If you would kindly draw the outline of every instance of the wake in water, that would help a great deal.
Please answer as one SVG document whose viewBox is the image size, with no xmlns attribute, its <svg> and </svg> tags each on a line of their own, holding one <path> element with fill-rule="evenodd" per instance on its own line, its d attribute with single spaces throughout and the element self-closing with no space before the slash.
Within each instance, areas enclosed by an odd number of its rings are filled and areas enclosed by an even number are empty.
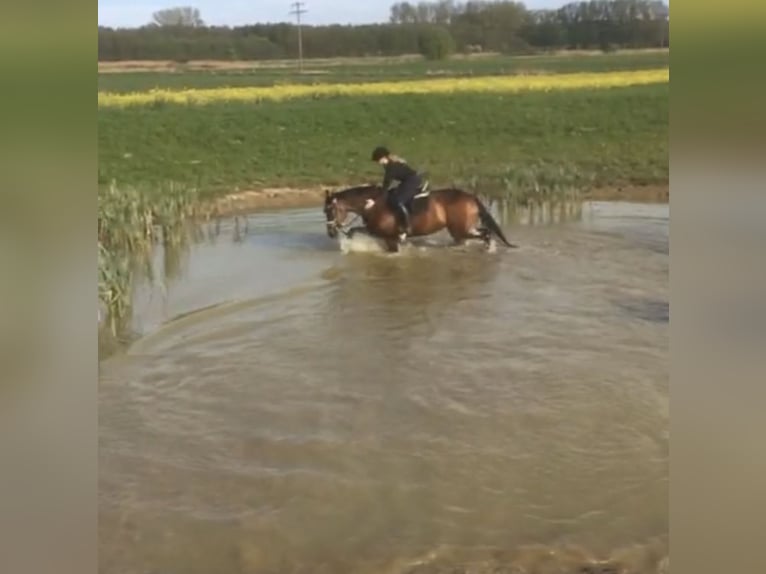
<svg viewBox="0 0 766 574">
<path fill-rule="evenodd" d="M 408 241 L 400 247 L 399 253 L 391 255 L 400 255 L 408 253 L 422 252 L 436 248 L 441 249 L 447 248 L 459 250 L 472 249 L 477 249 L 491 253 L 497 253 L 497 241 L 493 238 L 490 242 L 489 248 L 485 249 L 483 245 L 477 242 L 470 242 L 461 246 L 457 246 L 451 243 L 430 239 L 424 239 L 420 238 L 413 242 Z M 353 253 L 379 253 L 388 254 L 384 244 L 382 241 L 370 235 L 363 233 L 356 233 L 352 238 L 342 235 L 338 239 L 340 251 L 344 254 Z"/>
</svg>

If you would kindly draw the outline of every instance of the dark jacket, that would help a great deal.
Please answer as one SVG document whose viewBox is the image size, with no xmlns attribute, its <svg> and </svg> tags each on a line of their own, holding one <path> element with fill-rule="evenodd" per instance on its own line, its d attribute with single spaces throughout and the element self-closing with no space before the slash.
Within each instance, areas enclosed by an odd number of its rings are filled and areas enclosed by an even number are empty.
<svg viewBox="0 0 766 574">
<path fill-rule="evenodd" d="M 408 165 L 406 163 L 394 160 L 390 160 L 384 167 L 384 172 L 383 189 L 387 192 L 393 181 L 403 182 L 408 179 L 413 178 L 417 178 L 418 175 L 416 171 Z"/>
</svg>

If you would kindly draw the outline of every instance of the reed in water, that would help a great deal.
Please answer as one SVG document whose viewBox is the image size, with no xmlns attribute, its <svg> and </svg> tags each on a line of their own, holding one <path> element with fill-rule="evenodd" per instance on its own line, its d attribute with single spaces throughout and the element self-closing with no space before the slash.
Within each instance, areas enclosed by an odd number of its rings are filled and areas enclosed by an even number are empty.
<svg viewBox="0 0 766 574">
<path fill-rule="evenodd" d="M 153 256 L 157 245 L 163 245 L 167 260 L 172 262 L 176 253 L 185 246 L 196 230 L 194 222 L 209 218 L 213 213 L 200 199 L 200 194 L 196 188 L 172 184 L 154 188 L 140 188 L 128 186 L 120 186 L 113 182 L 99 188 L 98 223 L 98 268 L 99 334 L 100 348 L 105 336 L 113 343 L 128 335 L 133 287 L 137 278 L 142 277 L 154 282 Z"/>
</svg>

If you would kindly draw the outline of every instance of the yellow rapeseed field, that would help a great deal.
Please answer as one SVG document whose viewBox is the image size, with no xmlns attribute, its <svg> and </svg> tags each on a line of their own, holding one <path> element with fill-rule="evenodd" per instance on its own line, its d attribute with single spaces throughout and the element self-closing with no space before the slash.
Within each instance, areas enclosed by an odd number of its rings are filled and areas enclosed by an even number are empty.
<svg viewBox="0 0 766 574">
<path fill-rule="evenodd" d="M 594 73 L 583 73 L 540 75 L 522 75 L 432 79 L 345 84 L 283 85 L 264 87 L 245 87 L 174 90 L 159 89 L 135 93 L 120 93 L 98 92 L 98 107 L 120 107 L 150 104 L 156 102 L 201 105 L 228 101 L 255 102 L 267 100 L 276 101 L 299 98 L 317 98 L 321 97 L 414 94 L 434 94 L 464 92 L 509 93 L 528 91 L 568 90 L 590 88 L 608 88 L 669 82 L 669 68 L 647 70 Z"/>
</svg>

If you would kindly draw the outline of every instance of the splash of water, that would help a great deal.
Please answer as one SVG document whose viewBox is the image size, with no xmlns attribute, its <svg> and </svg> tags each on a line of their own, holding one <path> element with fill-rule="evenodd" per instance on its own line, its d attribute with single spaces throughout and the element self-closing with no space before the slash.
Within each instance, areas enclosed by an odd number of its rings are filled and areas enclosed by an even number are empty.
<svg viewBox="0 0 766 574">
<path fill-rule="evenodd" d="M 369 235 L 362 233 L 356 233 L 353 237 L 341 236 L 339 242 L 340 251 L 345 254 L 352 253 L 380 253 L 386 251 L 381 241 Z"/>
</svg>

